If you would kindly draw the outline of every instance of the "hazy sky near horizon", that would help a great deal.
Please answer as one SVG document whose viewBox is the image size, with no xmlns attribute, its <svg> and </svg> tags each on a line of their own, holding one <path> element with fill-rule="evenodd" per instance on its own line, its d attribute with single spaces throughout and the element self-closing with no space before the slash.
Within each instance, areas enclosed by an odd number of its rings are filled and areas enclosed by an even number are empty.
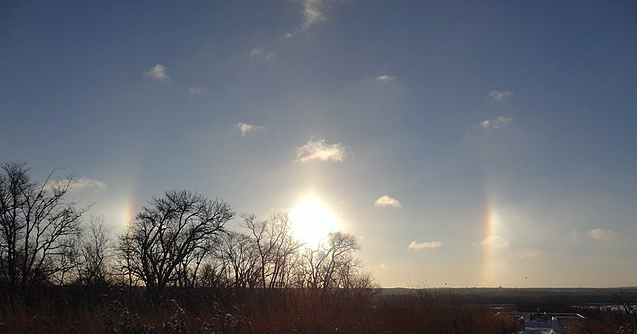
<svg viewBox="0 0 637 334">
<path fill-rule="evenodd" d="M 189 189 L 228 201 L 239 213 L 253 213 L 263 219 L 275 212 L 302 209 L 336 222 L 340 228 L 360 238 L 362 260 L 381 286 L 622 286 L 637 285 L 637 4 L 633 1 L 382 1 L 378 0 L 144 1 L 6 1 L 0 3 L 0 162 L 26 161 L 37 181 L 59 166 L 58 175 L 75 175 L 77 182 L 70 195 L 83 203 L 94 203 L 91 211 L 119 233 L 142 205 L 167 189 Z"/>
</svg>

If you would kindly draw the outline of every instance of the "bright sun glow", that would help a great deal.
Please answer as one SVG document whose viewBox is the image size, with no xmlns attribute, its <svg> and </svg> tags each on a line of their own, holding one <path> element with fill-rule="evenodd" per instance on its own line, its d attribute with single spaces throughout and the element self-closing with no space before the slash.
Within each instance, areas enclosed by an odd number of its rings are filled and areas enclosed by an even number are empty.
<svg viewBox="0 0 637 334">
<path fill-rule="evenodd" d="M 315 247 L 321 242 L 325 240 L 329 232 L 340 230 L 340 223 L 327 208 L 315 199 L 310 197 L 305 199 L 300 202 L 291 210 L 290 215 L 293 225 L 293 230 L 294 236 L 302 242 L 308 247 Z"/>
</svg>

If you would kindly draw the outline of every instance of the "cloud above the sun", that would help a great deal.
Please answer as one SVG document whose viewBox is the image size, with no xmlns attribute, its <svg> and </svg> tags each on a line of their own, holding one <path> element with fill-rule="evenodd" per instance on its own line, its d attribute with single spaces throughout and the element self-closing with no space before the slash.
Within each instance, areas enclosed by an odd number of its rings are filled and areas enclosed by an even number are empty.
<svg viewBox="0 0 637 334">
<path fill-rule="evenodd" d="M 333 162 L 343 162 L 346 154 L 344 145 L 340 143 L 329 144 L 323 139 L 310 139 L 307 143 L 297 149 L 297 161 L 303 163 L 314 161 Z"/>
</svg>

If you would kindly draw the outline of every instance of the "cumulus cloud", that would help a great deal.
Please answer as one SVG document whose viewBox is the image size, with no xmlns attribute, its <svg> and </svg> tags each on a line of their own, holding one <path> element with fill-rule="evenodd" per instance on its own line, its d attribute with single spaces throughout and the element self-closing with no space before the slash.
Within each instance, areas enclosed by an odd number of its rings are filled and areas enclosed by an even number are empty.
<svg viewBox="0 0 637 334">
<path fill-rule="evenodd" d="M 383 75 L 375 78 L 375 81 L 383 82 L 387 82 L 395 80 L 395 77 L 393 76 Z"/>
<path fill-rule="evenodd" d="M 480 246 L 492 249 L 500 249 L 507 248 L 509 245 L 510 241 L 498 236 L 493 235 L 484 239 L 480 242 Z"/>
<path fill-rule="evenodd" d="M 440 248 L 442 246 L 442 242 L 438 241 L 434 241 L 426 242 L 419 243 L 415 241 L 412 241 L 408 247 L 408 249 L 414 250 L 417 251 L 423 250 Z"/>
<path fill-rule="evenodd" d="M 265 62 L 273 58 L 274 54 L 264 49 L 260 48 L 253 48 L 250 53 L 250 56 L 253 64 L 256 62 Z"/>
<path fill-rule="evenodd" d="M 513 117 L 499 116 L 497 117 L 489 120 L 485 120 L 480 123 L 480 127 L 484 130 L 497 130 L 509 124 L 513 121 Z"/>
<path fill-rule="evenodd" d="M 588 236 L 593 239 L 607 241 L 613 240 L 616 235 L 613 231 L 605 229 L 593 229 L 588 232 Z"/>
<path fill-rule="evenodd" d="M 401 203 L 398 200 L 387 195 L 384 195 L 379 198 L 375 201 L 375 205 L 380 206 L 389 206 L 393 207 L 398 208 L 402 207 Z"/>
<path fill-rule="evenodd" d="M 202 96 L 206 94 L 207 94 L 207 89 L 203 86 L 192 86 L 188 88 L 188 90 L 189 94 L 193 96 Z"/>
<path fill-rule="evenodd" d="M 158 63 L 154 66 L 144 71 L 144 76 L 150 79 L 165 82 L 169 81 L 169 77 L 166 73 L 166 69 L 168 69 L 163 65 Z"/>
<path fill-rule="evenodd" d="M 342 162 L 345 157 L 345 148 L 341 143 L 331 144 L 327 144 L 324 139 L 314 140 L 311 139 L 304 145 L 297 149 L 297 161 L 302 162 L 308 162 L 316 160 L 321 161 L 329 161 Z"/>
<path fill-rule="evenodd" d="M 257 125 L 244 123 L 238 123 L 236 124 L 243 137 L 249 133 L 259 132 L 265 130 L 265 127 L 261 125 Z"/>
<path fill-rule="evenodd" d="M 513 92 L 504 91 L 502 92 L 493 90 L 488 93 L 490 98 L 498 102 L 505 101 L 509 99 L 513 96 Z"/>
</svg>

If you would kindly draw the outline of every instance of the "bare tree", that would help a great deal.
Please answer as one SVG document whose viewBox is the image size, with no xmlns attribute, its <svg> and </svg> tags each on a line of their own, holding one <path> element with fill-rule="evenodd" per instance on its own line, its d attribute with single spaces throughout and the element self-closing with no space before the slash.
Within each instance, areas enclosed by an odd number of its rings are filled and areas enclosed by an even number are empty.
<svg viewBox="0 0 637 334">
<path fill-rule="evenodd" d="M 257 221 L 255 215 L 250 215 L 244 216 L 244 225 L 251 233 L 255 243 L 259 255 L 260 263 L 259 269 L 260 285 L 263 288 L 283 288 L 286 284 L 286 280 L 290 273 L 292 257 L 296 254 L 301 245 L 292 235 L 292 225 L 288 215 L 285 213 L 276 213 L 269 219 L 262 221 Z"/>
<path fill-rule="evenodd" d="M 80 262 L 78 268 L 78 278 L 83 285 L 90 286 L 107 283 L 109 279 L 112 251 L 112 246 L 109 230 L 104 226 L 103 219 L 99 218 L 93 218 L 90 223 L 87 230 L 83 232 L 80 244 Z"/>
<path fill-rule="evenodd" d="M 166 191 L 162 198 L 154 198 L 147 207 L 143 207 L 132 223 L 127 233 L 121 238 L 119 246 L 120 255 L 124 258 L 125 269 L 130 275 L 138 278 L 145 284 L 146 288 L 153 300 L 157 301 L 168 285 L 176 283 L 178 278 L 177 273 L 180 266 L 192 259 L 193 254 L 200 252 L 207 253 L 209 249 L 209 241 L 225 231 L 225 224 L 234 217 L 234 213 L 227 203 L 217 200 L 213 201 L 202 195 L 185 190 L 179 191 Z"/>
<path fill-rule="evenodd" d="M 36 285 L 46 281 L 63 269 L 59 267 L 60 261 L 56 261 L 72 246 L 72 239 L 79 232 L 80 218 L 87 209 L 78 209 L 71 203 L 64 201 L 72 182 L 71 178 L 52 180 L 53 171 L 44 182 L 31 182 L 28 169 L 24 163 L 4 164 L 0 176 L 0 279 L 8 284 L 13 294 L 28 295 Z"/>
<path fill-rule="evenodd" d="M 224 265 L 226 273 L 231 287 L 240 289 L 257 287 L 257 283 L 260 279 L 260 257 L 254 239 L 247 235 L 236 232 L 230 232 L 223 240 L 220 246 L 215 252 L 215 257 L 221 261 Z"/>
<path fill-rule="evenodd" d="M 339 232 L 333 232 L 328 235 L 328 239 L 326 243 L 320 245 L 315 249 L 306 249 L 303 255 L 305 262 L 304 270 L 305 272 L 305 282 L 304 286 L 322 293 L 326 294 L 334 288 L 344 287 L 351 278 L 357 268 L 360 264 L 355 257 L 355 252 L 359 250 L 360 246 L 355 236 Z"/>
</svg>

